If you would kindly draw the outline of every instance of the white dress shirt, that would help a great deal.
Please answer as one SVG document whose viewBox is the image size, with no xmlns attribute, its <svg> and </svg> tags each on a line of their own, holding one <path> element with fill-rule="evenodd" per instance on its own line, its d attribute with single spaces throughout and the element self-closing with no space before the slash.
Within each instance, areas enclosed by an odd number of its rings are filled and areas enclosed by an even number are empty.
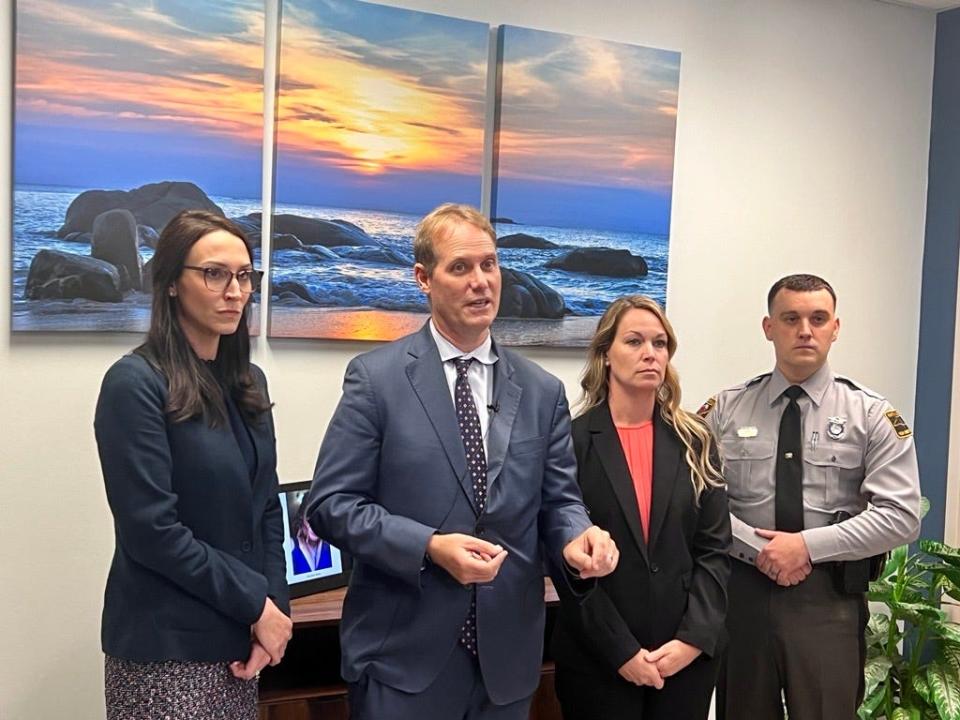
<svg viewBox="0 0 960 720">
<path fill-rule="evenodd" d="M 480 421 L 485 454 L 488 450 L 487 444 L 490 415 L 493 403 L 493 365 L 499 359 L 492 347 L 492 340 L 489 334 L 482 344 L 470 352 L 463 352 L 441 334 L 431 318 L 429 322 L 430 330 L 439 352 L 452 402 L 455 402 L 455 386 L 457 374 L 454 360 L 458 358 L 474 358 L 468 369 L 467 379 L 471 389 Z"/>
</svg>

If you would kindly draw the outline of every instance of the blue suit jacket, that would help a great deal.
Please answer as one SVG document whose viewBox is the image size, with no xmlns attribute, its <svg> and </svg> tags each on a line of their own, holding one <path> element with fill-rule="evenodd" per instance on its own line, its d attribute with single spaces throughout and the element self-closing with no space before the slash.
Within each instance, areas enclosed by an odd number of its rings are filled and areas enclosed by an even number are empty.
<svg viewBox="0 0 960 720">
<path fill-rule="evenodd" d="M 250 648 L 250 625 L 258 619 L 268 595 L 288 613 L 282 514 L 278 498 L 275 443 L 272 416 L 266 413 L 248 427 L 257 453 L 257 470 L 253 480 L 230 427 L 211 428 L 198 418 L 173 424 L 166 413 L 167 380 L 140 356 L 131 353 L 113 365 L 104 378 L 97 406 L 95 430 L 107 496 L 114 517 L 116 547 L 106 586 L 101 635 L 105 654 L 137 661 L 183 660 L 216 662 L 247 659 Z M 266 391 L 265 379 L 259 368 L 252 367 L 255 380 Z"/>
<path fill-rule="evenodd" d="M 494 407 L 488 431 L 488 493 L 485 513 L 478 518 L 454 406 L 436 346 L 427 325 L 419 332 L 355 358 L 346 371 L 341 400 L 323 440 L 308 500 L 308 516 L 317 534 L 350 553 L 355 561 L 341 626 L 342 672 L 346 681 L 356 682 L 363 673 L 404 692 L 421 692 L 433 682 L 456 644 L 471 599 L 471 588 L 464 588 L 440 567 L 424 562 L 427 543 L 433 533 L 469 533 L 505 547 L 510 552 L 494 581 L 476 587 L 479 662 L 489 697 L 500 705 L 532 695 L 539 681 L 544 627 L 543 549 L 554 568 L 562 566 L 562 547 L 590 525 L 577 484 L 568 408 L 561 382 L 514 352 L 497 347 L 498 361 L 494 366 Z"/>
</svg>

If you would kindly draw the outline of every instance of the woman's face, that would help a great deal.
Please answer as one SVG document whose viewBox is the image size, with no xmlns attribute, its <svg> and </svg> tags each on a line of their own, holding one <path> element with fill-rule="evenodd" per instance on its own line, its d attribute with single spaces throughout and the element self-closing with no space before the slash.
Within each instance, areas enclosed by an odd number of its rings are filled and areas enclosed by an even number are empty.
<svg viewBox="0 0 960 720">
<path fill-rule="evenodd" d="M 242 318 L 243 309 L 251 294 L 242 292 L 235 277 L 230 280 L 225 289 L 218 291 L 209 289 L 202 270 L 189 269 L 185 267 L 169 291 L 177 298 L 177 314 L 181 327 L 194 349 L 201 355 L 200 347 L 208 347 L 213 343 L 214 355 L 220 336 L 235 333 Z M 218 229 L 203 236 L 191 248 L 183 265 L 198 268 L 214 268 L 234 273 L 241 270 L 252 268 L 250 256 L 244 243 L 240 238 L 224 230 Z"/>
<path fill-rule="evenodd" d="M 611 394 L 619 392 L 631 393 L 648 392 L 656 393 L 663 381 L 669 360 L 668 335 L 656 315 L 645 309 L 631 308 L 622 315 L 613 341 L 606 354 L 606 360 L 609 370 L 609 384 Z"/>
</svg>

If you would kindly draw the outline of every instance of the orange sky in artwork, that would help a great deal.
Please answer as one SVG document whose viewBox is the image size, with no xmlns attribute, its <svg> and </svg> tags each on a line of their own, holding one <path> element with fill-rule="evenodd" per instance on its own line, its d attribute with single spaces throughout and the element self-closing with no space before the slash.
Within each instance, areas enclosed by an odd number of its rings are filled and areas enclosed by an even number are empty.
<svg viewBox="0 0 960 720">
<path fill-rule="evenodd" d="M 400 72 L 369 66 L 349 57 L 319 57 L 305 50 L 292 48 L 285 51 L 282 62 L 281 96 L 278 113 L 280 146 L 295 153 L 326 153 L 328 163 L 362 174 L 377 174 L 389 170 L 435 170 L 463 173 L 479 172 L 484 130 L 454 94 L 442 94 L 419 87 L 416 79 Z M 306 119 L 300 115 L 311 110 L 322 117 Z"/>
<path fill-rule="evenodd" d="M 50 123 L 74 117 L 95 117 L 162 124 L 165 131 L 172 124 L 192 127 L 242 140 L 260 142 L 262 135 L 263 109 L 262 83 L 221 74 L 185 72 L 178 77 L 161 77 L 135 70 L 117 70 L 97 67 L 68 59 L 53 59 L 22 51 L 16 58 L 18 109 L 46 114 Z M 200 42 L 196 50 L 260 71 L 262 64 L 261 49 L 223 41 Z"/>
</svg>

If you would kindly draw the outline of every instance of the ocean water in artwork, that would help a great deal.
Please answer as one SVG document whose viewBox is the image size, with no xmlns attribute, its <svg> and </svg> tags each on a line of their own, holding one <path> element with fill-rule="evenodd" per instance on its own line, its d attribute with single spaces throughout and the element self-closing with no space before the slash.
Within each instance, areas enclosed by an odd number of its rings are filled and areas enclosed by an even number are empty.
<svg viewBox="0 0 960 720">
<path fill-rule="evenodd" d="M 50 186 L 18 186 L 14 193 L 14 226 L 12 290 L 12 326 L 14 331 L 32 331 L 36 330 L 145 332 L 149 324 L 151 294 L 143 291 L 128 291 L 121 302 L 100 302 L 88 299 L 26 299 L 25 293 L 30 266 L 37 253 L 44 248 L 82 256 L 90 256 L 90 241 L 69 241 L 57 237 L 57 231 L 62 226 L 70 203 L 85 189 Z M 260 211 L 260 200 L 235 200 L 230 198 L 211 196 L 211 200 L 221 207 L 227 216 L 240 216 Z M 153 248 L 142 244 L 138 249 L 142 262 L 146 263 L 153 256 Z M 252 328 L 256 331 L 259 314 L 255 307 L 251 309 Z M 260 249 L 254 249 L 255 262 L 260 263 Z M 259 302 L 259 293 L 252 298 L 254 303 Z"/>
</svg>

